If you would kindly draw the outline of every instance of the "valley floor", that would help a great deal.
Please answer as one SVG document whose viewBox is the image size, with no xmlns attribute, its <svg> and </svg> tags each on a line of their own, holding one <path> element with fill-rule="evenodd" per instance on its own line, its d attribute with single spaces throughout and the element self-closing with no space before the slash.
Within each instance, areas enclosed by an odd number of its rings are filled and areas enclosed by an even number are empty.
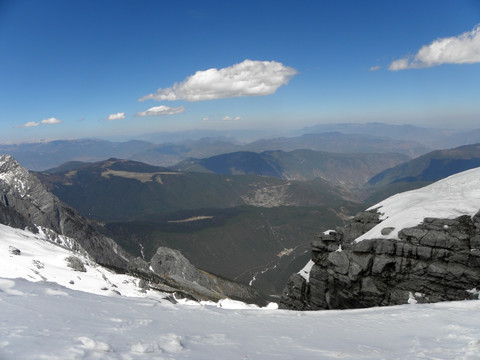
<svg viewBox="0 0 480 360">
<path fill-rule="evenodd" d="M 104 296 L 72 290 L 50 282 L 30 282 L 23 279 L 0 279 L 0 359 L 184 359 L 445 359 L 480 359 L 480 301 L 451 302 L 428 305 L 414 304 L 394 307 L 357 310 L 304 312 L 258 309 L 227 309 L 212 305 L 175 305 L 162 298 L 110 296 Z"/>
</svg>

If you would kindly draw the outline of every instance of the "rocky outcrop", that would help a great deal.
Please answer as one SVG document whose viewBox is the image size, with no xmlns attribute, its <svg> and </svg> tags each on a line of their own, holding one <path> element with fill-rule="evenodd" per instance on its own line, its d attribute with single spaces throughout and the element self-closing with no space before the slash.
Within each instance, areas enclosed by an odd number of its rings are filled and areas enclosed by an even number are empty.
<svg viewBox="0 0 480 360">
<path fill-rule="evenodd" d="M 360 308 L 378 306 L 404 304 L 414 302 L 434 302 L 452 300 L 478 299 L 480 287 L 480 212 L 472 217 L 467 215 L 452 219 L 425 218 L 423 222 L 417 226 L 403 229 L 398 233 L 398 239 L 389 238 L 367 239 L 355 242 L 358 237 L 380 223 L 379 216 L 376 212 L 365 212 L 357 215 L 350 224 L 343 228 L 317 235 L 312 242 L 312 259 L 314 263 L 309 274 L 308 280 L 300 274 L 291 275 L 281 300 L 281 308 L 303 310 Z M 383 227 L 381 235 L 388 235 L 393 229 Z"/>
<path fill-rule="evenodd" d="M 168 279 L 170 283 L 175 283 L 177 288 L 184 288 L 189 290 L 195 292 L 198 298 L 211 299 L 215 299 L 220 300 L 226 296 L 244 301 L 253 301 L 257 303 L 263 303 L 263 300 L 256 290 L 251 287 L 234 282 L 200 270 L 195 267 L 177 250 L 164 247 L 159 247 L 150 262 L 150 267 L 156 274 Z"/>
<path fill-rule="evenodd" d="M 105 236 L 101 235 L 98 223 L 85 219 L 74 210 L 62 202 L 54 195 L 48 191 L 38 179 L 24 168 L 14 159 L 8 155 L 1 155 L 0 160 L 0 219 L 2 223 L 13 227 L 24 228 L 38 232 L 39 227 L 45 229 L 52 240 L 70 247 L 75 250 L 83 250 L 97 263 L 107 266 L 124 269 L 128 268 L 131 257 L 111 239 Z M 57 237 L 69 237 L 68 241 Z"/>
</svg>

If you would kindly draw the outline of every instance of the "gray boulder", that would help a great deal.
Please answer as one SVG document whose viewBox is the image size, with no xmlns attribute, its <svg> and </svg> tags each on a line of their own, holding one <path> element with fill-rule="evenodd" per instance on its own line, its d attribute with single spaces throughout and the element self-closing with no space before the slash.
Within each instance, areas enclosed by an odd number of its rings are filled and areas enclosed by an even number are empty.
<svg viewBox="0 0 480 360">
<path fill-rule="evenodd" d="M 82 272 L 86 272 L 86 269 L 83 263 L 78 257 L 74 256 L 70 256 L 64 259 L 67 263 L 67 266 L 74 270 L 75 271 Z"/>
<path fill-rule="evenodd" d="M 260 294 L 254 288 L 229 280 L 220 277 L 210 273 L 200 270 L 195 267 L 177 250 L 164 247 L 159 247 L 150 262 L 150 267 L 155 274 L 161 277 L 166 281 L 177 288 L 183 289 L 196 299 L 210 299 L 219 300 L 223 298 L 228 297 L 239 300 L 264 304 L 265 302 Z"/>
</svg>

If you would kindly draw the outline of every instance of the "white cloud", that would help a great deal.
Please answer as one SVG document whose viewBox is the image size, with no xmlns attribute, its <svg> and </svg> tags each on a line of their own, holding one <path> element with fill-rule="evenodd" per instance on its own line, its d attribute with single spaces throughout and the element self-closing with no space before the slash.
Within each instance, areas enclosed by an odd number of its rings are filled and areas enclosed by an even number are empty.
<svg viewBox="0 0 480 360">
<path fill-rule="evenodd" d="M 455 37 L 444 38 L 433 41 L 431 44 L 423 46 L 415 56 L 403 58 L 392 62 L 389 67 L 389 70 L 395 71 L 414 68 L 422 68 L 431 67 L 443 64 L 467 64 L 480 63 L 480 25 L 478 25 L 471 31 L 467 32 Z"/>
<path fill-rule="evenodd" d="M 238 117 L 225 116 L 225 117 L 221 119 L 224 121 L 237 121 L 241 119 L 241 117 L 237 116 Z"/>
<path fill-rule="evenodd" d="M 62 120 L 57 119 L 53 117 L 50 118 L 46 119 L 45 119 L 41 121 L 41 124 L 51 125 L 52 124 L 58 124 L 62 122 Z"/>
<path fill-rule="evenodd" d="M 125 119 L 125 112 L 120 112 L 118 113 L 110 114 L 106 120 L 111 121 L 119 120 L 121 119 Z"/>
<path fill-rule="evenodd" d="M 297 74 L 297 70 L 293 68 L 285 66 L 281 63 L 274 61 L 258 61 L 246 60 L 241 63 L 228 67 L 220 69 L 213 68 L 203 71 L 198 71 L 179 83 L 175 83 L 172 87 L 164 89 L 161 88 L 155 93 L 147 95 L 138 100 L 141 101 L 151 99 L 159 101 L 166 101 L 185 100 L 193 102 L 196 101 L 245 96 L 261 96 L 273 94 L 281 86 L 287 84 L 292 77 Z"/>
<path fill-rule="evenodd" d="M 410 60 L 406 58 L 403 59 L 399 59 L 395 61 L 392 62 L 389 67 L 389 70 L 394 71 L 402 70 L 410 68 L 412 68 L 414 67 L 409 65 Z"/>
<path fill-rule="evenodd" d="M 159 116 L 176 114 L 181 113 L 185 111 L 185 107 L 183 106 L 172 108 L 168 106 L 162 105 L 150 108 L 146 111 L 137 113 L 136 116 Z"/>
<path fill-rule="evenodd" d="M 47 125 L 58 124 L 62 122 L 62 120 L 57 119 L 53 117 L 50 118 L 41 120 L 40 122 L 36 122 L 32 121 L 25 123 L 27 124 L 20 125 L 16 125 L 15 128 L 23 128 L 36 127 L 40 125 Z"/>
<path fill-rule="evenodd" d="M 368 70 L 372 71 L 376 71 L 381 69 L 381 66 L 377 65 L 378 66 L 374 66 L 370 67 L 370 69 Z"/>
<path fill-rule="evenodd" d="M 31 121 L 25 124 L 21 125 L 17 125 L 14 127 L 18 128 L 22 128 L 35 127 L 40 125 L 40 123 Z"/>
</svg>

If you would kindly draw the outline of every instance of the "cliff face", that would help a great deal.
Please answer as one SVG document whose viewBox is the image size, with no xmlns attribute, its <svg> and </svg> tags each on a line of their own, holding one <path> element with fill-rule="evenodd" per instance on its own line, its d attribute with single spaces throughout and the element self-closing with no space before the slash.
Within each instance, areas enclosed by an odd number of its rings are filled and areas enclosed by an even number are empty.
<svg viewBox="0 0 480 360">
<path fill-rule="evenodd" d="M 2 223 L 14 227 L 27 228 L 33 231 L 38 231 L 38 228 L 42 228 L 52 241 L 76 250 L 86 251 L 93 260 L 102 265 L 125 269 L 129 267 L 129 262 L 133 259 L 111 239 L 102 235 L 99 230 L 100 225 L 81 216 L 74 210 L 62 202 L 54 195 L 48 191 L 38 179 L 19 164 L 15 159 L 7 155 L 0 155 L 0 219 Z"/>
<path fill-rule="evenodd" d="M 480 212 L 473 216 L 466 215 L 451 219 L 425 218 L 421 224 L 398 231 L 398 238 L 376 238 L 354 241 L 361 235 L 381 223 L 379 214 L 373 211 L 358 214 L 347 227 L 317 235 L 312 242 L 312 259 L 314 263 L 307 277 L 301 273 L 295 274 L 290 277 L 281 300 L 281 307 L 289 309 L 303 310 L 360 308 L 378 306 L 404 304 L 412 302 L 433 302 L 453 300 L 478 299 L 480 286 Z M 381 235 L 388 235 L 394 228 L 384 227 Z"/>
</svg>

